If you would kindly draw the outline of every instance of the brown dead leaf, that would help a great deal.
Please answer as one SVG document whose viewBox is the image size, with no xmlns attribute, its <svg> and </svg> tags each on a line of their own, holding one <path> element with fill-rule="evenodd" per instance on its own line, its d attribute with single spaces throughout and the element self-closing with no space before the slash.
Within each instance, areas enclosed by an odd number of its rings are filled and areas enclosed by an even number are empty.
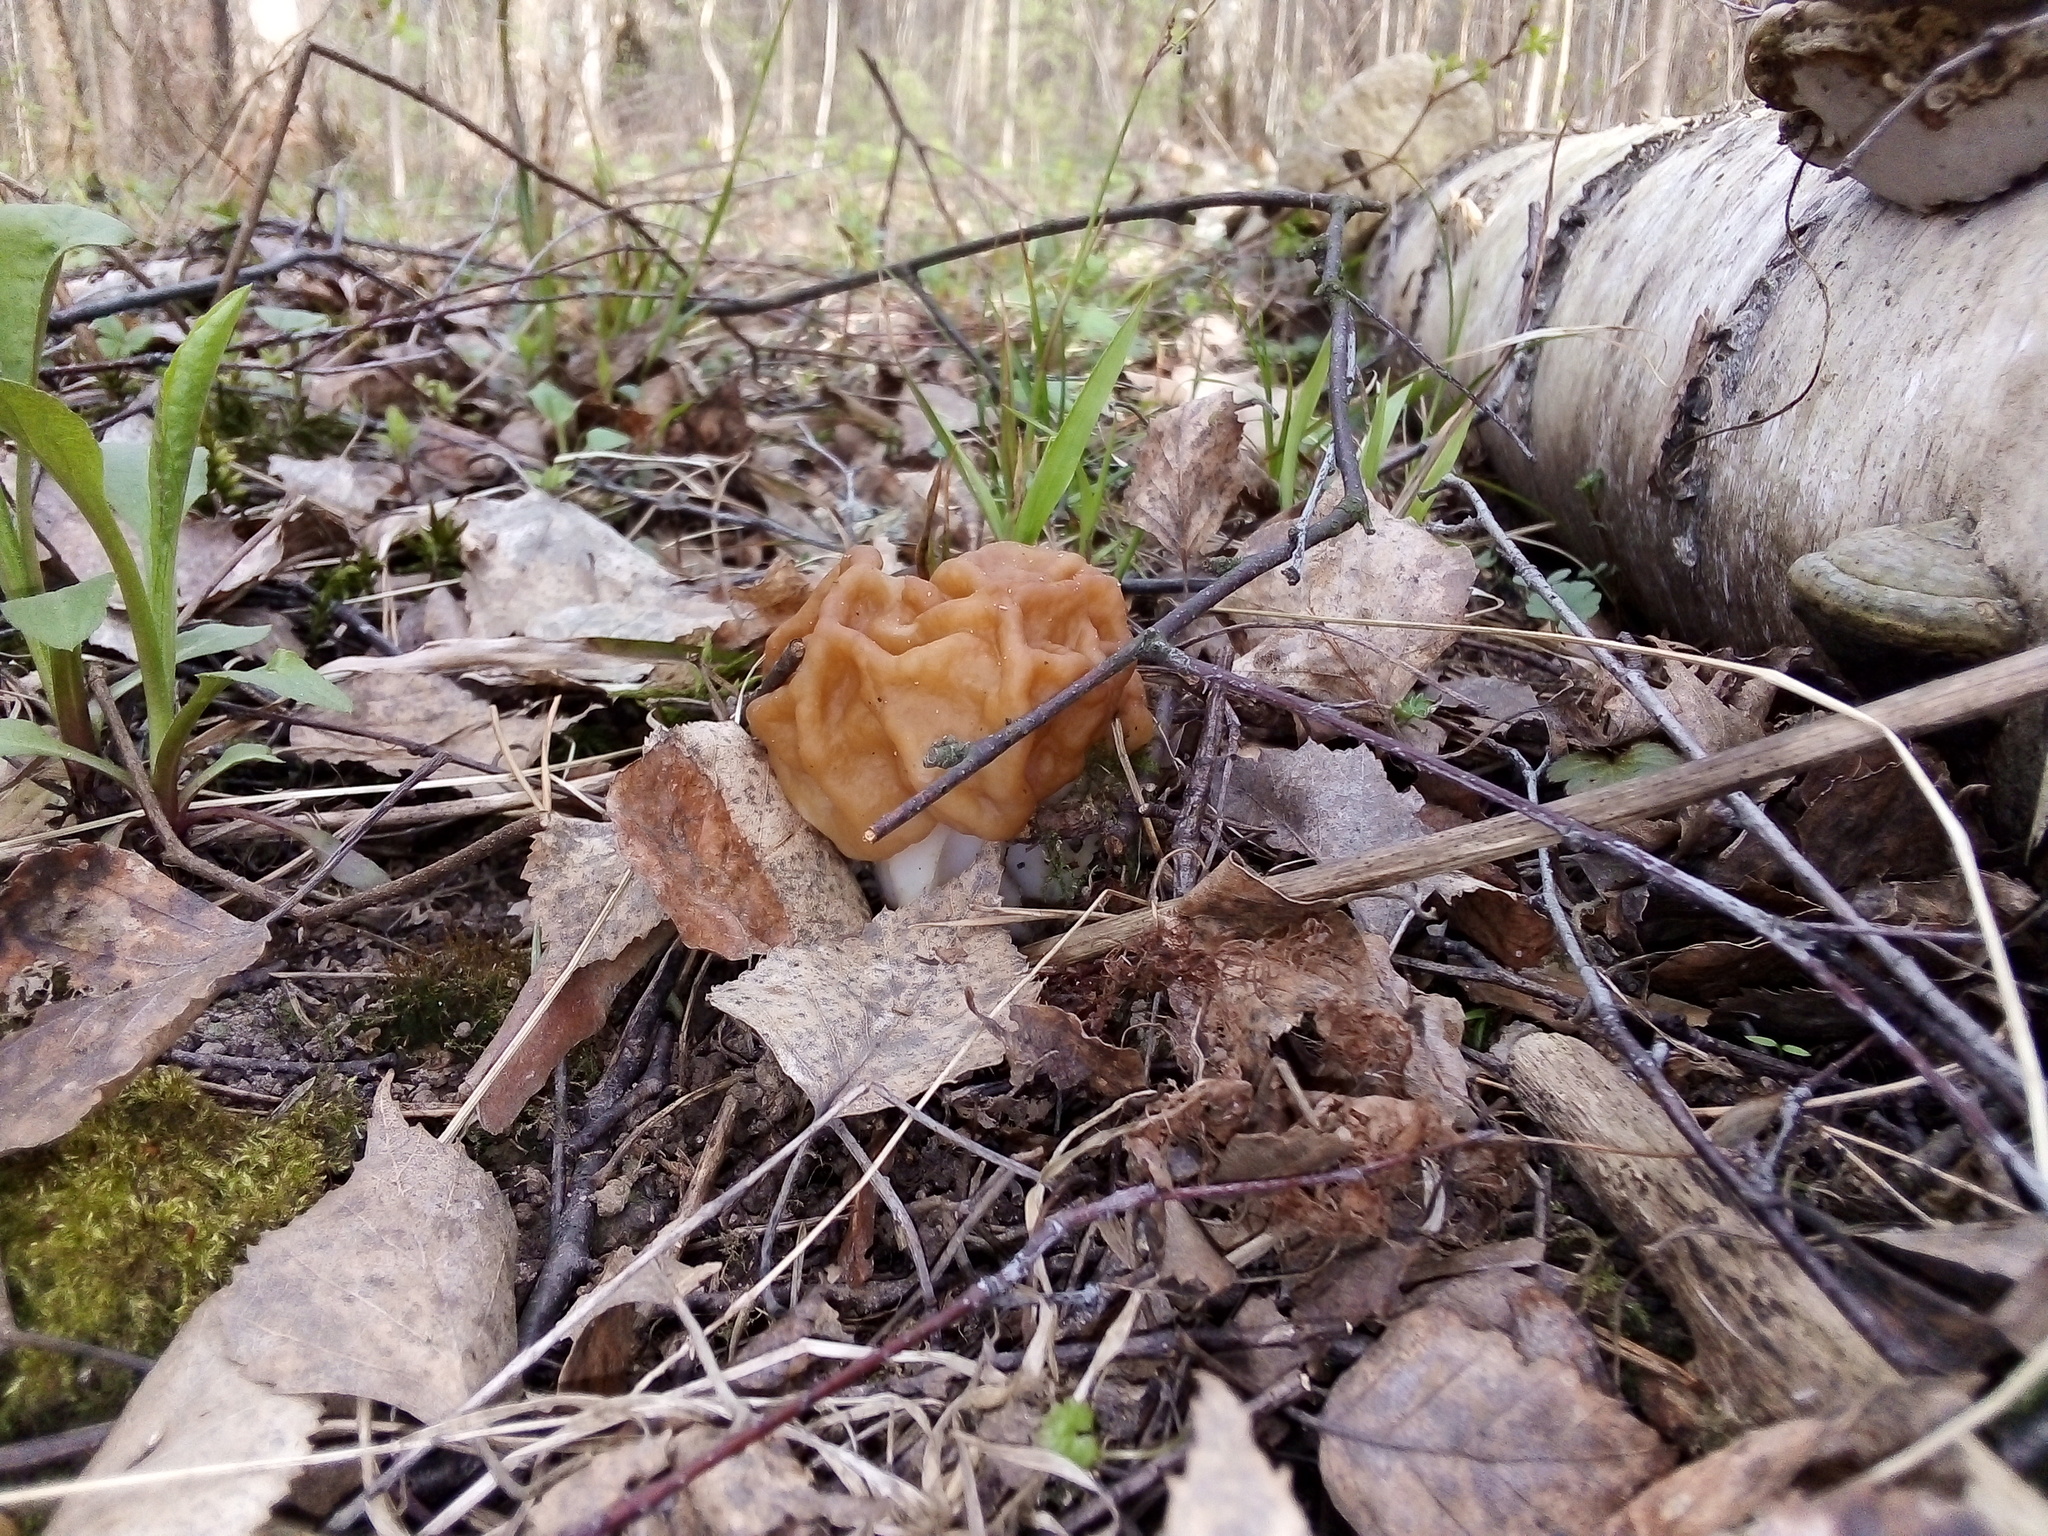
<svg viewBox="0 0 2048 1536">
<path fill-rule="evenodd" d="M 650 555 L 581 507 L 534 491 L 511 502 L 469 504 L 462 539 L 472 636 L 483 638 L 519 636 L 542 640 L 612 639 L 671 644 L 699 644 L 743 616 L 728 602 L 690 591 Z"/>
<path fill-rule="evenodd" d="M 365 1154 L 348 1181 L 291 1223 L 257 1242 L 226 1293 L 220 1324 L 229 1354 L 251 1379 L 289 1393 L 368 1398 L 394 1405 L 430 1424 L 450 1414 L 512 1356 L 517 1344 L 512 1288 L 517 1233 L 509 1205 L 494 1181 L 462 1151 L 405 1122 L 385 1085 L 375 1100 Z"/>
<path fill-rule="evenodd" d="M 1405 519 L 1375 509 L 1372 533 L 1359 526 L 1308 551 L 1299 586 L 1289 586 L 1282 571 L 1273 571 L 1248 584 L 1224 611 L 1257 610 L 1299 616 L 1301 626 L 1313 626 L 1316 619 L 1456 623 L 1462 619 L 1476 570 L 1472 554 Z M 1329 703 L 1390 706 L 1429 680 L 1429 669 L 1455 639 L 1454 634 L 1412 628 L 1361 628 L 1333 622 L 1326 628 L 1291 626 L 1286 620 L 1261 619 L 1239 641 L 1249 645 L 1234 663 L 1241 674 Z M 1248 553 L 1289 537 L 1289 525 L 1283 521 L 1264 526 L 1245 543 Z M 1342 487 L 1332 485 L 1321 511 L 1328 512 Z"/>
<path fill-rule="evenodd" d="M 1268 748 L 1241 755 L 1233 765 L 1224 814 L 1228 820 L 1257 829 L 1277 846 L 1326 864 L 1427 834 L 1418 813 L 1425 803 L 1418 790 L 1395 791 L 1375 753 L 1360 747 L 1338 751 L 1312 741 L 1295 750 Z M 1393 894 L 1361 897 L 1348 905 L 1360 927 L 1393 940 L 1417 903 L 1448 882 L 1435 880 L 1391 888 Z"/>
<path fill-rule="evenodd" d="M 1447 1309 L 1429 1307 L 1401 1316 L 1331 1390 L 1322 1417 L 1321 1471 L 1330 1499 L 1361 1536 L 1578 1536 L 1598 1530 L 1602 1521 L 1673 1460 L 1655 1432 L 1555 1358 L 1525 1359 L 1507 1335 L 1469 1328 Z"/>
<path fill-rule="evenodd" d="M 633 1376 L 632 1367 L 641 1321 L 683 1308 L 689 1295 L 723 1269 L 718 1261 L 688 1266 L 666 1251 L 634 1272 L 612 1296 L 603 1311 L 588 1319 L 571 1334 L 571 1346 L 557 1381 L 557 1390 L 612 1395 L 628 1391 Z M 621 1247 L 608 1256 L 592 1284 L 607 1282 L 636 1256 L 630 1248 Z"/>
<path fill-rule="evenodd" d="M 132 1473 L 160 1473 L 223 1463 L 281 1461 L 304 1455 L 324 1414 L 319 1399 L 289 1395 L 253 1381 L 229 1357 L 223 1321 L 232 1288 L 202 1302 L 143 1380 L 82 1475 L 88 1479 Z M 47 1528 L 47 1536 L 249 1536 L 268 1527 L 273 1506 L 286 1496 L 295 1474 L 290 1465 L 72 1496 L 61 1503 Z"/>
<path fill-rule="evenodd" d="M 1928 1488 L 1900 1487 L 1870 1490 L 1856 1489 L 1817 1499 L 1795 1497 L 1760 1515 L 1749 1529 L 1750 1536 L 1996 1536 L 1995 1527 L 1969 1506 Z"/>
<path fill-rule="evenodd" d="M 755 440 L 736 376 L 728 376 L 707 396 L 685 409 L 667 428 L 664 445 L 669 453 L 734 457 L 745 453 Z"/>
<path fill-rule="evenodd" d="M 529 1530 L 536 1536 L 563 1536 L 586 1529 L 620 1498 L 671 1469 L 671 1440 L 665 1431 L 650 1435 L 636 1431 L 632 1438 L 607 1446 L 544 1492 L 531 1506 Z M 626 1528 L 627 1536 L 676 1536 L 678 1524 L 663 1514 L 640 1518 Z"/>
<path fill-rule="evenodd" d="M 740 603 L 751 610 L 757 620 L 771 629 L 797 613 L 809 596 L 812 582 L 786 553 L 777 553 L 765 572 L 746 585 L 734 588 L 732 595 Z"/>
<path fill-rule="evenodd" d="M 287 748 L 293 755 L 315 762 L 360 763 L 379 773 L 402 774 L 419 765 L 419 755 L 385 742 L 322 726 L 332 724 L 371 729 L 502 767 L 499 733 L 520 768 L 537 763 L 545 725 L 530 712 L 502 711 L 494 731 L 490 703 L 445 675 L 368 672 L 346 676 L 340 685 L 355 706 L 348 715 L 304 708 L 295 714 Z M 474 770 L 450 762 L 434 777 L 471 776 Z"/>
<path fill-rule="evenodd" d="M 1521 895 L 1479 882 L 1449 902 L 1447 912 L 1451 927 L 1503 965 L 1518 971 L 1540 964 L 1556 946 L 1556 934 L 1549 920 Z"/>
<path fill-rule="evenodd" d="M 882 912 L 857 937 L 775 950 L 747 974 L 710 990 L 710 1002 L 753 1029 L 821 1112 L 855 1089 L 840 1112 L 853 1115 L 887 1107 L 886 1098 L 860 1085 L 882 1085 L 905 1099 L 919 1096 L 952 1063 L 950 1076 L 1001 1062 L 1004 1050 L 973 1010 L 993 1010 L 1028 972 L 1009 935 L 999 929 L 950 925 L 997 903 L 1001 876 L 1000 849 L 990 849 L 963 875 L 901 909 Z M 1019 991 L 1017 1000 L 1036 1001 L 1035 983 Z"/>
<path fill-rule="evenodd" d="M 0 993 L 15 1012 L 34 994 L 60 982 L 71 994 L 35 1007 L 30 1025 L 0 1040 L 0 1152 L 40 1146 L 66 1133 L 173 1044 L 230 977 L 260 961 L 269 938 L 264 926 L 236 919 L 157 872 L 146 860 L 125 851 L 90 844 L 29 856 L 0 891 Z"/>
<path fill-rule="evenodd" d="M 1287 1190 L 1259 1206 L 1265 1229 L 1290 1248 L 1310 1242 L 1324 1247 L 1353 1245 L 1387 1236 L 1392 1195 L 1414 1180 L 1411 1155 L 1448 1141 L 1450 1130 L 1443 1116 L 1431 1106 L 1393 1097 L 1318 1094 L 1310 1098 L 1322 1126 L 1345 1145 L 1343 1161 L 1360 1164 L 1402 1159 L 1371 1179 L 1321 1188 Z"/>
<path fill-rule="evenodd" d="M 1196 1396 L 1190 1411 L 1191 1435 L 1184 1473 L 1168 1479 L 1169 1503 L 1162 1529 L 1163 1536 L 1307 1536 L 1309 1523 L 1293 1496 L 1290 1481 L 1259 1449 L 1248 1410 L 1218 1377 L 1199 1372 Z"/>
<path fill-rule="evenodd" d="M 1723 702 L 1693 669 L 1673 661 L 1666 663 L 1667 684 L 1652 691 L 1710 755 L 1762 736 L 1764 716 L 1749 713 Z M 1660 735 L 1662 728 L 1635 697 L 1603 674 L 1600 686 L 1605 694 L 1600 703 L 1605 734 L 1603 745 L 1613 746 Z"/>
<path fill-rule="evenodd" d="M 1022 1087 L 1040 1072 L 1061 1089 L 1069 1091 L 1086 1085 L 1092 1093 L 1108 1100 L 1141 1090 L 1147 1082 L 1141 1055 L 1132 1049 L 1113 1046 L 1086 1033 L 1081 1019 L 1066 1010 L 1042 1004 L 1013 1003 L 1004 1016 L 992 1022 L 1010 1059 L 1012 1086 Z"/>
<path fill-rule="evenodd" d="M 1601 1536 L 1711 1536 L 1741 1527 L 1775 1505 L 1782 1512 L 1797 1495 L 1836 1483 L 1905 1446 L 1967 1404 L 1967 1396 L 1953 1387 L 1921 1380 L 1880 1387 L 1851 1408 L 1825 1418 L 1802 1417 L 1759 1428 L 1650 1485 L 1610 1518 Z"/>
<path fill-rule="evenodd" d="M 1837 886 L 1847 891 L 1869 880 L 1894 881 L 1936 877 L 1951 872 L 1955 856 L 1930 807 L 1891 752 L 1880 747 L 1849 755 L 1807 773 L 1794 793 L 1806 806 L 1793 829 L 1801 851 Z M 1914 750 L 1938 786 L 1952 799 L 1953 790 L 1939 761 L 1923 747 Z"/>
<path fill-rule="evenodd" d="M 640 759 L 620 773 L 607 802 L 623 856 L 664 907 L 685 944 L 732 960 L 766 953 L 778 947 L 852 937 L 868 923 L 870 911 L 849 864 L 826 837 L 803 820 L 782 790 L 761 747 L 740 724 L 705 721 L 654 735 Z"/>
<path fill-rule="evenodd" d="M 1155 539 L 1178 570 L 1195 571 L 1219 542 L 1223 525 L 1235 506 L 1245 483 L 1239 464 L 1243 441 L 1234 395 L 1224 390 L 1157 413 L 1149 422 L 1123 504 L 1123 517 Z"/>
<path fill-rule="evenodd" d="M 545 997 L 590 930 L 621 878 L 628 886 L 585 951 L 577 973 L 549 1007 L 544 1023 L 530 1034 L 478 1106 L 478 1121 L 494 1134 L 502 1133 L 568 1050 L 601 1031 L 616 993 L 669 941 L 668 923 L 653 895 L 632 871 L 620 851 L 612 825 L 559 818 L 537 835 L 522 875 L 532 894 L 531 919 L 543 942 L 541 961 L 528 978 L 490 1046 L 465 1079 L 465 1090 L 475 1087 Z"/>
</svg>

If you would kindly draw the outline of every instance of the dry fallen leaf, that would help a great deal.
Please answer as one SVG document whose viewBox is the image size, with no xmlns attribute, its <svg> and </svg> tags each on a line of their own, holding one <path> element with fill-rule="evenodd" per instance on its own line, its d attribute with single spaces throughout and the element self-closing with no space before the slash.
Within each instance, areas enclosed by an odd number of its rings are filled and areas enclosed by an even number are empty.
<svg viewBox="0 0 2048 1536">
<path fill-rule="evenodd" d="M 1361 747 L 1337 751 L 1311 741 L 1296 750 L 1266 748 L 1240 756 L 1233 766 L 1224 813 L 1228 820 L 1254 828 L 1282 848 L 1327 863 L 1425 835 L 1428 830 L 1417 815 L 1424 802 L 1418 790 L 1395 791 L 1375 753 Z M 1366 896 L 1349 903 L 1349 910 L 1363 929 L 1395 940 L 1418 902 L 1445 885 L 1462 883 L 1465 877 L 1452 877 L 1391 888 L 1393 894 Z"/>
<path fill-rule="evenodd" d="M 305 1454 L 324 1413 L 319 1399 L 280 1393 L 249 1378 L 229 1357 L 223 1323 L 229 1291 L 202 1301 L 140 1385 L 82 1475 L 88 1479 L 131 1473 L 157 1473 L 214 1464 L 287 1459 Z M 284 1467 L 67 1497 L 57 1509 L 46 1536 L 245 1536 L 268 1527 L 272 1507 L 286 1496 L 295 1473 Z"/>
<path fill-rule="evenodd" d="M 1001 876 L 1000 849 L 990 849 L 965 873 L 910 905 L 880 914 L 857 937 L 775 950 L 748 974 L 710 990 L 710 1002 L 752 1028 L 821 1112 L 858 1085 L 880 1085 L 907 1099 L 922 1094 L 952 1061 L 952 1076 L 1002 1061 L 1004 1049 L 973 1011 L 994 1009 L 1028 972 L 1023 959 L 1002 929 L 951 925 L 997 903 Z M 864 1087 L 843 1106 L 842 1113 L 857 1114 L 887 1107 L 887 1098 Z M 1017 998 L 1034 1002 L 1036 985 L 1026 985 Z"/>
<path fill-rule="evenodd" d="M 557 1390 L 564 1392 L 592 1392 L 607 1395 L 625 1392 L 630 1386 L 640 1323 L 648 1316 L 680 1310 L 692 1292 L 719 1274 L 723 1266 L 717 1261 L 687 1266 L 667 1251 L 636 1271 L 611 1296 L 604 1310 L 583 1322 L 570 1334 L 571 1346 L 558 1378 Z M 630 1248 L 621 1247 L 608 1256 L 592 1284 L 607 1282 L 636 1256 Z"/>
<path fill-rule="evenodd" d="M 1178 570 L 1194 571 L 1219 542 L 1222 527 L 1245 485 L 1240 465 L 1243 438 L 1233 394 L 1223 390 L 1158 413 L 1149 421 L 1123 505 L 1123 516 L 1157 540 Z"/>
<path fill-rule="evenodd" d="M 1300 623 L 1364 619 L 1450 625 L 1461 621 L 1477 567 L 1470 552 L 1378 507 L 1370 533 L 1360 526 L 1307 551 L 1301 584 L 1289 587 L 1282 571 L 1271 572 L 1248 584 L 1223 612 L 1250 610 L 1300 617 Z M 1236 672 L 1326 703 L 1392 705 L 1429 680 L 1428 670 L 1456 636 L 1428 629 L 1369 627 L 1334 621 L 1323 627 L 1298 627 L 1268 617 L 1243 634 L 1250 646 L 1235 661 Z M 1287 524 L 1268 524 L 1245 543 L 1251 553 L 1289 536 Z M 1333 484 L 1320 511 L 1328 512 L 1342 488 Z"/>
<path fill-rule="evenodd" d="M 670 939 L 667 921 L 654 897 L 621 855 L 612 825 L 557 818 L 536 836 L 522 875 L 532 893 L 531 920 L 542 940 L 542 955 L 493 1040 L 465 1080 L 465 1092 L 479 1084 L 553 986 L 580 946 L 584 950 L 579 968 L 478 1105 L 478 1122 L 494 1134 L 503 1132 L 568 1051 L 603 1028 L 613 997 Z M 582 944 L 622 878 L 627 885 L 587 948 Z"/>
<path fill-rule="evenodd" d="M 537 762 L 544 726 L 532 713 L 503 711 L 494 732 L 490 703 L 447 676 L 376 672 L 349 675 L 340 685 L 355 707 L 347 716 L 308 708 L 296 712 L 288 743 L 291 754 L 314 762 L 360 763 L 380 773 L 403 774 L 418 765 L 418 754 L 371 738 L 322 727 L 331 722 L 375 730 L 502 767 L 499 733 L 521 768 Z M 471 775 L 474 770 L 450 763 L 436 777 Z"/>
<path fill-rule="evenodd" d="M 395 1405 L 425 1423 L 448 1416 L 512 1356 L 517 1343 L 512 1290 L 517 1233 L 509 1205 L 493 1179 L 461 1152 L 406 1122 L 386 1087 L 376 1096 L 365 1154 L 348 1181 L 291 1223 L 257 1242 L 226 1293 L 220 1324 L 229 1354 L 250 1378 L 284 1392 L 366 1398 Z"/>
<path fill-rule="evenodd" d="M 287 496 L 303 497 L 340 517 L 352 532 L 360 530 L 375 513 L 379 503 L 396 495 L 405 478 L 398 465 L 338 457 L 308 460 L 273 454 L 268 461 L 268 473 L 281 484 Z"/>
<path fill-rule="evenodd" d="M 34 1007 L 31 1025 L 0 1040 L 0 1153 L 42 1145 L 64 1134 L 170 1047 L 230 978 L 258 962 L 268 941 L 265 927 L 234 918 L 161 874 L 137 855 L 95 843 L 30 856 L 0 891 L 0 992 L 13 1012 L 61 976 L 71 995 Z"/>
<path fill-rule="evenodd" d="M 1653 1430 L 1556 1358 L 1526 1359 L 1505 1334 L 1469 1328 L 1446 1308 L 1426 1307 L 1398 1318 L 1374 1345 L 1332 1388 L 1322 1415 L 1321 1471 L 1331 1501 L 1362 1536 L 1587 1536 L 1642 1486 L 1667 1468 L 1673 1457 Z"/>
<path fill-rule="evenodd" d="M 323 674 L 334 680 L 351 674 L 384 673 L 401 675 L 462 674 L 489 686 L 519 686 L 598 689 L 631 687 L 646 680 L 654 668 L 649 662 L 610 653 L 591 641 L 534 639 L 522 636 L 486 638 L 472 636 L 431 641 L 395 656 L 364 654 L 338 657 L 322 665 Z"/>
<path fill-rule="evenodd" d="M 1168 1479 L 1169 1499 L 1161 1536 L 1307 1536 L 1309 1524 L 1293 1495 L 1289 1479 L 1272 1465 L 1257 1445 L 1249 1412 L 1219 1378 L 1200 1372 L 1190 1416 L 1192 1431 L 1183 1473 Z"/>
<path fill-rule="evenodd" d="M 1010 1061 L 1012 1086 L 1021 1087 L 1040 1072 L 1062 1090 L 1071 1090 L 1085 1085 L 1094 1093 L 1108 1100 L 1143 1089 L 1147 1080 L 1140 1052 L 1108 1044 L 1088 1034 L 1079 1018 L 1068 1011 L 1043 1004 L 1014 1003 L 992 1026 L 1002 1039 Z"/>
<path fill-rule="evenodd" d="M 652 737 L 642 757 L 618 776 L 607 803 L 625 859 L 660 900 L 685 944 L 734 960 L 779 947 L 849 937 L 864 928 L 871 914 L 849 864 L 825 836 L 802 819 L 779 786 L 763 749 L 738 723 L 694 722 Z"/>
<path fill-rule="evenodd" d="M 656 560 L 583 508 L 536 491 L 511 502 L 469 503 L 462 541 L 472 636 L 484 638 L 519 636 L 543 640 L 612 639 L 674 644 L 698 644 L 744 616 L 729 603 L 690 591 Z"/>
</svg>

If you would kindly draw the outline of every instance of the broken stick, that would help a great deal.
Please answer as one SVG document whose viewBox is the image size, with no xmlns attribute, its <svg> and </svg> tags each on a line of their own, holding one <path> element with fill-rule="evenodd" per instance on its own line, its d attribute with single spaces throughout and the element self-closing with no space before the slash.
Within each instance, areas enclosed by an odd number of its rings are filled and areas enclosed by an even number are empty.
<svg viewBox="0 0 2048 1536">
<path fill-rule="evenodd" d="M 1591 826 L 1608 828 L 1665 814 L 1734 790 L 1793 774 L 1881 739 L 1868 725 L 1847 716 L 1831 716 L 1659 772 L 1548 803 L 1560 815 Z M 1267 882 L 1280 897 L 1309 909 L 1336 906 L 1365 893 L 1452 870 L 1474 867 L 1557 844 L 1559 835 L 1521 815 L 1509 814 L 1269 878 Z M 2048 692 L 2048 647 L 2043 645 L 1867 705 L 1864 711 L 1895 731 L 1909 736 L 2007 710 Z M 1035 960 L 1058 944 L 1063 965 L 1096 957 L 1143 938 L 1179 913 L 1184 898 L 1101 920 L 1064 937 L 1033 943 L 1024 953 Z"/>
</svg>

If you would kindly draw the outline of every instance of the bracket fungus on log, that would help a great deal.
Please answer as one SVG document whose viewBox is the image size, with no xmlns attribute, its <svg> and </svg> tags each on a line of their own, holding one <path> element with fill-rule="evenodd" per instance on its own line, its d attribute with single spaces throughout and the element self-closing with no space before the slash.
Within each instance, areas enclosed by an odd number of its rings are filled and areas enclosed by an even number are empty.
<svg viewBox="0 0 2048 1536">
<path fill-rule="evenodd" d="M 784 683 L 749 705 L 746 724 L 766 748 L 776 777 L 799 812 L 850 858 L 876 860 L 885 895 L 897 904 L 969 863 L 980 841 L 1007 841 L 1022 833 L 1041 801 L 1079 776 L 1088 754 L 1120 717 L 1130 747 L 1148 742 L 1154 728 L 1135 672 L 1101 685 L 890 836 L 867 843 L 867 828 L 960 760 L 960 752 L 1076 680 L 1130 636 L 1128 609 L 1117 581 L 1072 553 L 994 542 L 939 564 L 929 579 L 884 573 L 878 551 L 857 547 L 818 585 L 802 609 L 767 638 L 763 659 L 772 667 L 795 641 L 804 643 L 802 658 Z"/>
</svg>

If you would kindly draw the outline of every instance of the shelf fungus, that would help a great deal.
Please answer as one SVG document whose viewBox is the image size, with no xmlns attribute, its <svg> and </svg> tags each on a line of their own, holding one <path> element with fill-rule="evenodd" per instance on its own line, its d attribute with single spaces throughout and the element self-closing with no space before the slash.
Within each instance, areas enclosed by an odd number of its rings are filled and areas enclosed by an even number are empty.
<svg viewBox="0 0 2048 1536">
<path fill-rule="evenodd" d="M 1916 211 L 1991 198 L 2048 164 L 2048 32 L 2008 25 L 2036 9 L 2033 0 L 1948 0 L 1944 3 L 1881 4 L 1865 0 L 1796 0 L 1767 7 L 1751 32 L 1745 56 L 1745 80 L 1761 99 L 1781 111 L 1781 137 L 1803 160 L 1830 169 L 1857 155 L 1851 174 L 1880 196 Z M 1889 121 L 1887 116 L 1909 100 L 1912 105 Z"/>
<path fill-rule="evenodd" d="M 1019 837 L 1042 801 L 1080 775 L 1088 753 L 1121 718 L 1126 743 L 1135 749 L 1154 731 L 1135 672 L 1107 682 L 1005 753 L 896 832 L 872 844 L 864 836 L 873 823 L 961 760 L 972 743 L 1025 713 L 1078 678 L 1130 636 L 1128 610 L 1117 581 L 1073 554 L 996 542 L 941 563 L 928 579 L 885 574 L 877 551 L 855 548 L 816 588 L 802 609 L 769 636 L 763 656 L 772 673 L 789 648 L 801 641 L 802 656 L 785 681 L 750 705 L 746 718 L 793 805 L 849 858 L 874 860 L 885 898 L 897 906 L 966 868 L 983 844 Z"/>
<path fill-rule="evenodd" d="M 1793 563 L 1788 573 L 1792 609 L 1839 666 L 1882 669 L 1886 686 L 2016 651 L 2026 642 L 2026 623 L 2022 609 L 1980 556 L 1970 530 L 1960 519 L 1911 525 L 1888 525 L 1856 530 Z"/>
</svg>

